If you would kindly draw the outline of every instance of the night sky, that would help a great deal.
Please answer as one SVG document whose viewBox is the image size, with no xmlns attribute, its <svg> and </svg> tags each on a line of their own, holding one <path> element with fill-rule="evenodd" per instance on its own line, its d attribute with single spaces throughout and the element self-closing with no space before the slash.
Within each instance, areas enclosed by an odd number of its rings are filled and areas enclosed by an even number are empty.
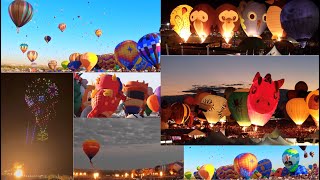
<svg viewBox="0 0 320 180">
<path fill-rule="evenodd" d="M 72 175 L 73 171 L 73 97 L 73 79 L 72 74 L 47 74 L 1 73 L 1 158 L 1 171 L 11 168 L 15 162 L 24 163 L 24 169 L 27 174 L 29 170 L 33 170 L 38 174 L 59 174 Z M 56 105 L 56 117 L 48 123 L 48 131 L 49 137 L 47 141 L 43 142 L 34 141 L 32 144 L 26 144 L 26 134 L 27 122 L 33 120 L 34 116 L 29 110 L 24 98 L 27 83 L 29 83 L 34 79 L 39 77 L 43 78 L 47 78 L 56 83 L 59 90 L 58 102 Z"/>
</svg>

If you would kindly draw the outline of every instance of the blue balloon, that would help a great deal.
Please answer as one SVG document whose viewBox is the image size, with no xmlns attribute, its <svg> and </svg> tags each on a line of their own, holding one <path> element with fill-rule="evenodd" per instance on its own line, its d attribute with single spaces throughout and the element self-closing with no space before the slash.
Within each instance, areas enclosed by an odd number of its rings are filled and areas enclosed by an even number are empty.
<svg viewBox="0 0 320 180">
<path fill-rule="evenodd" d="M 256 169 L 258 172 L 262 174 L 262 176 L 264 176 L 268 178 L 269 178 L 272 170 L 272 164 L 270 160 L 268 159 L 264 159 L 260 161 L 259 160 L 258 165 Z"/>
<path fill-rule="evenodd" d="M 70 71 L 75 71 L 79 69 L 81 65 L 81 62 L 79 61 L 73 61 L 69 63 L 67 67 L 68 67 L 68 69 L 72 70 Z"/>
<path fill-rule="evenodd" d="M 290 172 L 285 166 L 282 170 L 281 177 L 282 177 L 286 176 L 290 174 Z"/>
<path fill-rule="evenodd" d="M 308 167 L 309 169 L 313 169 L 313 165 L 309 165 Z"/>
<path fill-rule="evenodd" d="M 308 174 L 308 172 L 305 166 L 299 165 L 296 171 L 293 173 L 291 174 L 295 176 Z"/>
<path fill-rule="evenodd" d="M 141 57 L 149 63 L 154 66 L 158 69 L 160 65 L 161 47 L 160 48 L 161 39 L 158 34 L 155 33 L 151 33 L 144 36 L 138 41 L 137 46 Z"/>
</svg>

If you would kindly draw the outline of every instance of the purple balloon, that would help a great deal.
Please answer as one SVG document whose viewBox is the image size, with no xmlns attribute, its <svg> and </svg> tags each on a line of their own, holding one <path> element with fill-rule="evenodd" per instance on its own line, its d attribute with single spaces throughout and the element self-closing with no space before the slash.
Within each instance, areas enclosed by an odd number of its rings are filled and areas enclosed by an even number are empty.
<svg viewBox="0 0 320 180">
<path fill-rule="evenodd" d="M 158 99 L 159 104 L 161 104 L 161 86 L 159 86 L 155 89 L 154 94 L 156 95 Z"/>
</svg>

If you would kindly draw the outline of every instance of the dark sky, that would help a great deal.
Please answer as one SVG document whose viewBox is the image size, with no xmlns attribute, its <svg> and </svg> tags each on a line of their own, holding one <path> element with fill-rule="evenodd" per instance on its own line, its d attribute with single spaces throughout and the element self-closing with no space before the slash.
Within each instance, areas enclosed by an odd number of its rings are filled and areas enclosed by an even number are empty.
<svg viewBox="0 0 320 180">
<path fill-rule="evenodd" d="M 14 162 L 20 162 L 24 163 L 24 168 L 26 172 L 29 170 L 37 170 L 36 172 L 44 174 L 61 174 L 72 175 L 73 171 L 73 78 L 71 73 L 65 74 L 54 74 L 8 73 L 1 73 L 1 172 L 5 169 L 11 168 Z M 56 105 L 56 117 L 48 123 L 48 129 L 49 139 L 45 142 L 41 143 L 36 141 L 32 144 L 26 144 L 26 130 L 28 120 L 33 120 L 34 117 L 29 110 L 24 98 L 27 83 L 29 83 L 34 79 L 40 77 L 47 78 L 56 83 L 56 84 L 59 89 L 58 103 Z"/>
</svg>

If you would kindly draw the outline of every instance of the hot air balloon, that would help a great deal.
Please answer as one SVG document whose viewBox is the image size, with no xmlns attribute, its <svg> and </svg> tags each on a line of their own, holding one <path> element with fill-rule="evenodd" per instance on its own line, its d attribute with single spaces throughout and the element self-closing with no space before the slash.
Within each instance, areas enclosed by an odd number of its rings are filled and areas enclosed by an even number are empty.
<svg viewBox="0 0 320 180">
<path fill-rule="evenodd" d="M 229 41 L 232 37 L 234 33 L 234 31 L 237 31 L 240 26 L 240 20 L 239 16 L 237 12 L 237 7 L 234 6 L 234 5 L 226 3 L 219 6 L 216 10 L 218 19 L 217 21 L 217 25 L 219 29 L 219 31 L 223 38 L 225 39 L 226 43 L 229 43 Z"/>
<path fill-rule="evenodd" d="M 270 6 L 267 11 L 266 19 L 266 23 L 268 28 L 272 34 L 272 39 L 280 41 L 282 37 L 286 36 L 285 35 L 285 33 L 281 25 L 280 16 L 282 10 L 281 7 L 277 6 Z"/>
<path fill-rule="evenodd" d="M 219 167 L 216 171 L 217 178 L 220 179 L 239 179 L 239 175 L 238 174 L 234 169 L 234 165 L 226 165 L 228 166 L 223 166 Z"/>
<path fill-rule="evenodd" d="M 201 100 L 201 104 L 207 107 L 208 107 L 207 111 L 202 113 L 205 115 L 207 121 L 214 124 L 218 122 L 219 122 L 220 119 L 222 119 L 226 110 L 227 104 L 227 100 L 224 98 L 220 96 L 214 95 L 207 95 Z"/>
<path fill-rule="evenodd" d="M 87 72 L 91 71 L 92 68 L 97 64 L 98 60 L 98 58 L 96 54 L 89 52 L 85 53 L 80 56 L 80 61 L 83 67 L 84 66 L 86 68 Z"/>
<path fill-rule="evenodd" d="M 61 65 L 63 69 L 67 69 L 68 67 L 69 61 L 67 60 L 64 61 L 63 62 L 62 60 Z"/>
<path fill-rule="evenodd" d="M 83 150 L 88 157 L 90 161 L 91 166 L 93 167 L 92 159 L 98 152 L 100 148 L 100 145 L 98 141 L 94 140 L 87 140 L 85 141 L 84 141 L 82 145 L 83 149 Z"/>
<path fill-rule="evenodd" d="M 185 5 L 180 5 L 173 9 L 170 15 L 170 23 L 173 28 L 172 28 L 180 37 L 184 39 L 186 42 L 191 34 L 190 29 L 190 23 L 189 18 L 191 10 L 192 12 L 192 7 L 184 4 Z"/>
<path fill-rule="evenodd" d="M 319 90 L 315 90 L 315 91 L 310 92 L 307 97 L 306 100 L 307 106 L 309 110 L 309 112 L 313 119 L 317 127 L 319 127 Z"/>
<path fill-rule="evenodd" d="M 186 171 L 184 175 L 186 179 L 191 179 L 192 175 L 192 172 L 188 171 L 187 172 Z"/>
<path fill-rule="evenodd" d="M 264 176 L 268 178 L 270 177 L 271 172 L 272 168 L 272 164 L 270 160 L 268 159 L 264 159 L 260 161 L 259 160 L 258 165 L 256 169 L 258 172 L 262 174 L 262 176 Z"/>
<path fill-rule="evenodd" d="M 145 109 L 146 102 L 148 95 L 148 83 L 135 81 L 130 81 L 123 85 L 123 92 L 126 96 L 127 97 L 125 101 L 124 100 L 125 112 L 127 114 L 135 114 L 142 113 Z"/>
<path fill-rule="evenodd" d="M 214 174 L 214 172 L 215 170 L 213 165 L 209 164 L 206 164 L 202 166 L 198 171 L 198 173 L 201 177 L 202 178 L 206 180 L 211 180 Z"/>
<path fill-rule="evenodd" d="M 69 62 L 69 64 L 67 65 L 68 69 L 72 70 L 70 71 L 75 71 L 79 69 L 81 65 L 81 62 L 79 61 L 73 61 Z"/>
<path fill-rule="evenodd" d="M 79 53 L 74 53 L 69 56 L 69 60 L 70 62 L 75 61 L 80 61 L 80 58 L 81 54 Z"/>
<path fill-rule="evenodd" d="M 190 14 L 190 18 L 191 29 L 191 33 L 195 33 L 198 35 L 202 42 L 204 42 L 208 35 L 209 35 L 216 25 L 216 11 L 208 4 L 197 4 L 192 10 Z"/>
<path fill-rule="evenodd" d="M 33 62 L 37 59 L 38 55 L 39 54 L 35 51 L 31 50 L 32 51 L 28 51 L 27 54 L 28 59 L 32 62 Z"/>
<path fill-rule="evenodd" d="M 130 70 L 134 67 L 135 64 L 138 60 L 140 56 L 137 47 L 137 43 L 131 40 L 127 40 L 122 42 L 117 45 L 114 51 L 114 54 L 116 61 L 124 67 L 125 67 Z"/>
<path fill-rule="evenodd" d="M 185 96 L 184 99 L 183 103 L 189 105 L 190 106 L 195 105 L 195 99 L 191 96 Z"/>
<path fill-rule="evenodd" d="M 9 14 L 12 20 L 16 26 L 17 28 L 17 33 L 19 33 L 19 28 L 23 26 L 29 22 L 32 18 L 33 14 L 33 8 L 31 4 L 24 0 L 14 0 L 9 6 L 8 8 Z"/>
<path fill-rule="evenodd" d="M 249 118 L 252 124 L 259 126 L 264 126 L 269 120 L 276 109 L 280 96 L 279 90 L 280 88 L 284 83 L 284 79 L 279 80 L 274 82 L 271 78 L 271 74 L 267 74 L 264 78 L 261 77 L 259 72 L 257 72 L 253 80 L 253 83 L 250 89 L 247 101 L 248 111 Z"/>
<path fill-rule="evenodd" d="M 161 86 L 159 86 L 155 89 L 154 93 L 157 97 L 159 102 L 161 102 Z"/>
<path fill-rule="evenodd" d="M 312 151 L 309 153 L 312 158 L 314 156 L 314 152 Z"/>
<path fill-rule="evenodd" d="M 202 99 L 206 96 L 211 94 L 207 92 L 197 92 L 197 94 L 195 96 L 195 102 L 198 106 L 199 104 L 199 108 L 205 110 L 209 109 L 204 105 L 201 104 Z"/>
<path fill-rule="evenodd" d="M 286 105 L 286 109 L 287 113 L 292 120 L 298 125 L 304 124 L 302 123 L 308 118 L 309 114 L 308 106 L 307 105 L 306 101 L 302 98 L 294 98 L 290 100 L 289 100 Z"/>
<path fill-rule="evenodd" d="M 266 27 L 266 6 L 265 4 L 252 1 L 247 2 L 245 1 L 241 1 L 238 9 L 240 18 L 240 21 L 242 28 L 245 32 L 248 37 L 258 37 L 262 34 Z"/>
<path fill-rule="evenodd" d="M 274 174 L 275 177 L 281 177 L 282 173 L 282 169 L 284 168 L 278 168 Z"/>
<path fill-rule="evenodd" d="M 290 148 L 285 150 L 282 156 L 282 161 L 287 169 L 291 172 L 295 172 L 298 167 L 299 161 L 300 160 L 299 153 L 298 151 L 292 148 Z"/>
<path fill-rule="evenodd" d="M 45 36 L 44 39 L 47 43 L 50 42 L 51 38 L 50 36 Z"/>
<path fill-rule="evenodd" d="M 258 164 L 258 162 L 256 156 L 250 153 L 241 153 L 243 154 L 239 154 L 234 160 L 234 168 L 237 173 L 243 177 L 247 179 L 251 177 L 255 170 Z"/>
<path fill-rule="evenodd" d="M 48 63 L 48 67 L 52 70 L 56 70 L 57 62 L 56 60 L 50 60 Z"/>
<path fill-rule="evenodd" d="M 101 29 L 97 29 L 96 31 L 95 29 L 95 33 L 98 38 L 102 35 L 102 30 Z"/>
<path fill-rule="evenodd" d="M 147 100 L 147 104 L 150 109 L 154 112 L 159 112 L 160 108 L 160 102 L 158 100 L 157 96 L 153 94 L 154 95 L 150 95 Z"/>
<path fill-rule="evenodd" d="M 307 40 L 311 38 L 318 28 L 319 24 L 319 10 L 317 6 L 313 1 L 309 0 L 293 0 L 289 2 L 283 7 L 280 17 L 282 28 L 284 29 L 288 36 L 294 39 L 299 42 L 303 49 L 306 45 Z"/>
<path fill-rule="evenodd" d="M 152 65 L 141 57 L 139 57 L 138 61 L 136 63 L 133 68 L 134 69 L 138 70 L 136 71 L 141 71 L 151 69 L 152 67 Z"/>
<path fill-rule="evenodd" d="M 58 26 L 58 27 L 61 31 L 62 33 L 66 28 L 66 24 L 64 23 L 60 23 Z"/>
<path fill-rule="evenodd" d="M 150 33 L 140 38 L 140 39 L 137 44 L 137 47 L 139 51 L 141 57 L 146 61 L 152 65 L 157 69 L 160 69 L 160 64 L 161 48 L 160 44 L 161 42 L 161 38 L 155 33 Z"/>
<path fill-rule="evenodd" d="M 240 126 L 250 126 L 251 124 L 251 122 L 249 118 L 247 105 L 247 101 L 249 90 L 247 89 L 241 89 L 233 92 L 229 97 L 228 101 L 228 105 L 229 109 L 232 114 L 232 116 L 237 122 Z"/>
<path fill-rule="evenodd" d="M 20 45 L 20 50 L 24 53 L 27 51 L 28 47 L 28 45 L 24 43 Z"/>
<path fill-rule="evenodd" d="M 190 114 L 190 107 L 187 105 L 182 103 L 176 102 L 171 105 L 171 109 L 172 113 L 171 114 L 171 119 L 173 119 L 174 120 L 176 124 L 182 124 L 189 118 Z"/>
<path fill-rule="evenodd" d="M 116 61 L 113 54 L 111 53 L 107 54 L 100 55 L 98 56 L 98 60 L 97 65 L 102 69 L 109 70 L 113 70 L 115 68 L 116 62 Z"/>
<path fill-rule="evenodd" d="M 291 173 L 292 175 L 297 176 L 304 175 L 308 174 L 308 171 L 305 166 L 299 165 L 298 166 L 298 167 L 294 173 Z"/>
</svg>

